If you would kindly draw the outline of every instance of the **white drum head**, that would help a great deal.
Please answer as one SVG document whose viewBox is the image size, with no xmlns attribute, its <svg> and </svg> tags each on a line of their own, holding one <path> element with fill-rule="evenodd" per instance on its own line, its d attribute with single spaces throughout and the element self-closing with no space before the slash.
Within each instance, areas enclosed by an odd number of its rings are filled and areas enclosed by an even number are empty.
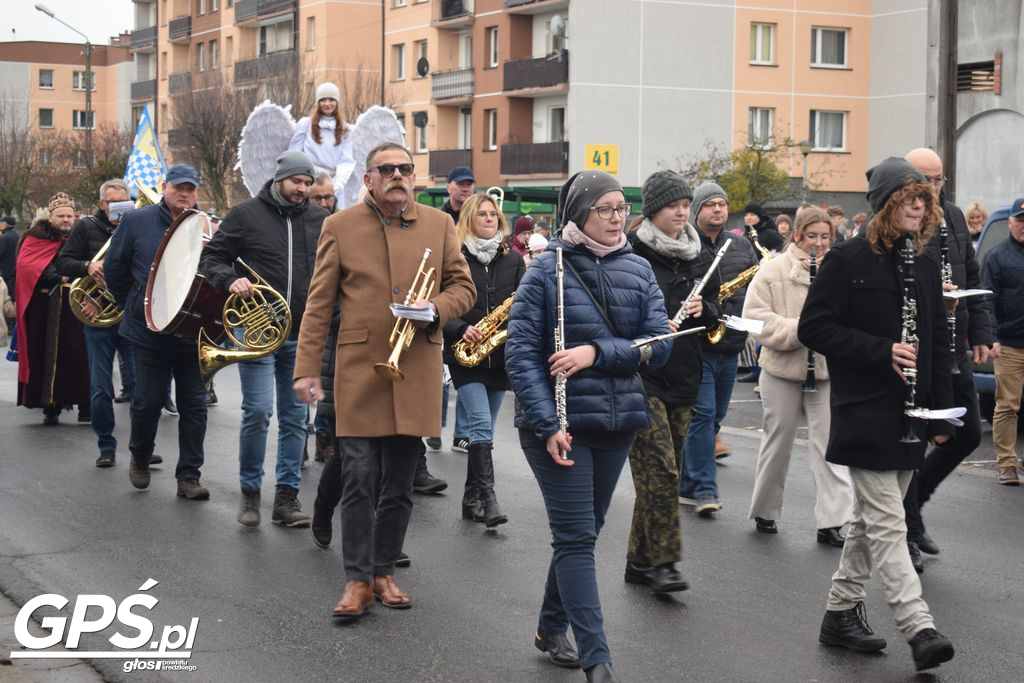
<svg viewBox="0 0 1024 683">
<path fill-rule="evenodd" d="M 154 273 L 152 290 L 150 300 L 150 315 L 153 326 L 159 331 L 163 331 L 174 319 L 181 309 L 190 290 L 197 272 L 204 242 L 203 235 L 210 230 L 208 216 L 203 213 L 196 212 L 189 215 L 181 221 L 167 241 L 164 251 Z"/>
</svg>

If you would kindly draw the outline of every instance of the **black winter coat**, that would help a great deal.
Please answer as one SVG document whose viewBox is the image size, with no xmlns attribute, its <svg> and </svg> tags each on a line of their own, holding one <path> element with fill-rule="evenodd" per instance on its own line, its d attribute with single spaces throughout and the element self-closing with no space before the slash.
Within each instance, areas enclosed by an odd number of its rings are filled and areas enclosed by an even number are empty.
<svg viewBox="0 0 1024 683">
<path fill-rule="evenodd" d="M 457 389 L 466 384 L 478 382 L 495 389 L 509 389 L 508 381 L 505 373 L 504 346 L 500 347 L 479 365 L 473 368 L 467 368 L 459 364 L 452 350 L 452 345 L 461 339 L 468 325 L 476 325 L 484 317 L 503 302 L 516 290 L 526 271 L 525 263 L 521 255 L 513 251 L 498 254 L 487 266 L 481 263 L 463 245 L 462 252 L 467 261 L 477 294 L 476 302 L 471 310 L 459 317 L 452 318 L 443 329 L 445 342 L 444 359 L 450 370 L 453 384 Z"/>
<path fill-rule="evenodd" d="M 698 233 L 703 243 L 715 254 L 726 240 L 732 240 L 733 244 L 725 254 L 717 267 L 717 273 L 720 284 L 726 283 L 750 267 L 757 264 L 759 260 L 749 240 L 745 237 L 723 230 L 713 242 L 698 228 Z M 740 354 L 746 342 L 747 333 L 728 329 L 723 340 L 717 344 L 711 344 L 704 335 L 700 335 L 704 351 L 723 355 Z M 747 288 L 746 284 L 721 306 L 721 314 L 741 316 Z"/>
<path fill-rule="evenodd" d="M 226 292 L 238 277 L 252 277 L 239 267 L 236 271 L 235 258 L 240 258 L 287 300 L 292 316 L 291 339 L 297 339 L 313 270 L 316 250 L 323 221 L 329 215 L 324 209 L 309 201 L 289 207 L 282 207 L 273 200 L 269 189 L 274 181 L 268 181 L 256 197 L 239 203 L 229 211 L 213 238 L 204 248 L 200 269 L 215 287 Z M 291 252 L 291 265 L 287 257 Z"/>
<path fill-rule="evenodd" d="M 667 405 L 693 405 L 696 401 L 702 374 L 702 332 L 676 338 L 668 361 L 659 369 L 646 371 L 641 375 L 647 395 L 659 398 Z M 692 261 L 686 261 L 660 253 L 638 239 L 634 231 L 629 238 L 636 254 L 649 262 L 665 299 L 668 318 L 673 317 L 698 280 L 706 274 L 715 254 L 702 242 L 701 252 Z M 688 319 L 682 324 L 681 330 L 699 326 L 711 328 L 716 325 L 720 314 L 717 298 L 720 282 L 716 268 L 701 292 L 703 303 L 703 313 L 700 319 Z"/>
<path fill-rule="evenodd" d="M 831 379 L 831 427 L 826 459 L 832 463 L 872 470 L 907 470 L 920 468 L 929 435 L 954 433 L 953 426 L 943 421 L 914 420 L 921 443 L 905 444 L 900 442 L 904 416 L 905 385 L 893 369 L 892 347 L 900 338 L 902 325 L 903 279 L 899 248 L 880 259 L 873 254 L 866 238 L 856 237 L 837 245 L 828 251 L 810 288 L 798 325 L 799 342 L 826 357 Z M 915 258 L 918 340 L 916 406 L 931 408 L 946 408 L 952 406 L 951 365 L 938 264 L 925 254 Z"/>
<path fill-rule="evenodd" d="M 61 249 L 56 259 L 55 264 L 57 270 L 61 275 L 74 279 L 86 276 L 88 272 L 88 264 L 102 247 L 112 236 L 116 227 L 110 223 L 103 209 L 98 209 L 93 216 L 83 217 L 74 225 L 67 241 Z"/>
<path fill-rule="evenodd" d="M 983 270 L 983 279 L 984 287 L 993 291 L 990 302 L 995 340 L 1002 344 L 1015 348 L 1024 348 L 1024 245 L 1016 241 L 1011 234 L 1002 243 L 997 245 L 986 255 Z"/>
</svg>

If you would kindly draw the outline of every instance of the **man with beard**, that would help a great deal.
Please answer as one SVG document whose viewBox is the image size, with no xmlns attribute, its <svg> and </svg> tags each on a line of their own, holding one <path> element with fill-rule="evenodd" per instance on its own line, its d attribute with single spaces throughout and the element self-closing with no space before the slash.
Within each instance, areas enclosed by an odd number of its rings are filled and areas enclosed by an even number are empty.
<svg viewBox="0 0 1024 683">
<path fill-rule="evenodd" d="M 243 402 L 239 449 L 241 504 L 237 519 L 242 526 L 253 527 L 260 523 L 260 497 L 268 427 L 276 399 L 278 424 L 276 486 L 271 522 L 290 527 L 308 526 L 311 518 L 302 512 L 297 496 L 301 479 L 301 464 L 306 435 L 306 406 L 296 399 L 291 389 L 296 349 L 321 227 L 328 213 L 308 200 L 314 177 L 313 163 L 303 152 L 289 151 L 279 156 L 273 180 L 267 181 L 257 196 L 233 207 L 204 251 L 200 267 L 214 287 L 248 300 L 256 290 L 246 271 L 236 270 L 236 259 L 240 259 L 285 298 L 291 312 L 292 325 L 289 338 L 273 353 L 238 364 Z"/>
</svg>

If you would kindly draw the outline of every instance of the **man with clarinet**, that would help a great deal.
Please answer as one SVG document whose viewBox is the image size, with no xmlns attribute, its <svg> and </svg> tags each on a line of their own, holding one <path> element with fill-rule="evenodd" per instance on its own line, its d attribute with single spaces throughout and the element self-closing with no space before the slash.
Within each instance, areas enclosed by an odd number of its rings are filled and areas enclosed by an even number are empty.
<svg viewBox="0 0 1024 683">
<path fill-rule="evenodd" d="M 831 428 L 826 461 L 848 466 L 855 493 L 853 511 L 839 565 L 833 576 L 819 638 L 820 643 L 866 653 L 886 648 L 886 640 L 874 634 L 867 622 L 864 601 L 871 570 L 877 566 L 886 596 L 901 634 L 911 647 L 917 671 L 933 668 L 953 657 L 953 644 L 937 631 L 906 546 L 906 527 L 902 502 L 914 472 L 922 464 L 927 437 L 935 444 L 948 442 L 954 428 L 944 421 L 917 418 L 919 408 L 948 408 L 952 402 L 951 359 L 938 263 L 921 253 L 939 226 L 942 216 L 936 195 L 923 176 L 904 159 L 890 157 L 868 171 L 868 200 L 873 210 L 864 239 L 851 239 L 832 248 L 824 258 L 803 307 L 798 326 L 799 342 L 827 358 L 831 381 Z"/>
</svg>

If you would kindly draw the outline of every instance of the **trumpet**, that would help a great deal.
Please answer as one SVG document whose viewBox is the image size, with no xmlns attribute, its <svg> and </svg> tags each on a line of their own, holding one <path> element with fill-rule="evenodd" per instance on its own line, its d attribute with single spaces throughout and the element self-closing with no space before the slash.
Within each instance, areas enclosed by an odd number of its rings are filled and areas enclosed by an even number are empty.
<svg viewBox="0 0 1024 683">
<path fill-rule="evenodd" d="M 400 317 L 395 323 L 389 338 L 389 345 L 392 351 L 387 361 L 382 363 L 377 363 L 372 367 L 378 375 L 390 381 L 402 381 L 405 377 L 398 365 L 401 353 L 411 345 L 416 329 L 411 320 Z M 413 282 L 404 301 L 404 305 L 408 306 L 418 300 L 425 299 L 429 296 L 436 282 L 435 271 L 434 267 L 426 268 L 432 249 L 426 248 L 421 262 Z"/>
<path fill-rule="evenodd" d="M 119 323 L 123 316 L 123 310 L 119 308 L 113 295 L 105 286 L 99 284 L 93 277 L 87 275 L 76 279 L 71 283 L 69 293 L 69 304 L 72 312 L 83 324 L 96 328 L 102 329 L 111 327 Z M 110 238 L 93 257 L 92 261 L 101 261 L 103 257 L 109 248 L 112 238 Z M 91 318 L 85 314 L 84 306 L 89 303 L 99 312 Z"/>
</svg>

